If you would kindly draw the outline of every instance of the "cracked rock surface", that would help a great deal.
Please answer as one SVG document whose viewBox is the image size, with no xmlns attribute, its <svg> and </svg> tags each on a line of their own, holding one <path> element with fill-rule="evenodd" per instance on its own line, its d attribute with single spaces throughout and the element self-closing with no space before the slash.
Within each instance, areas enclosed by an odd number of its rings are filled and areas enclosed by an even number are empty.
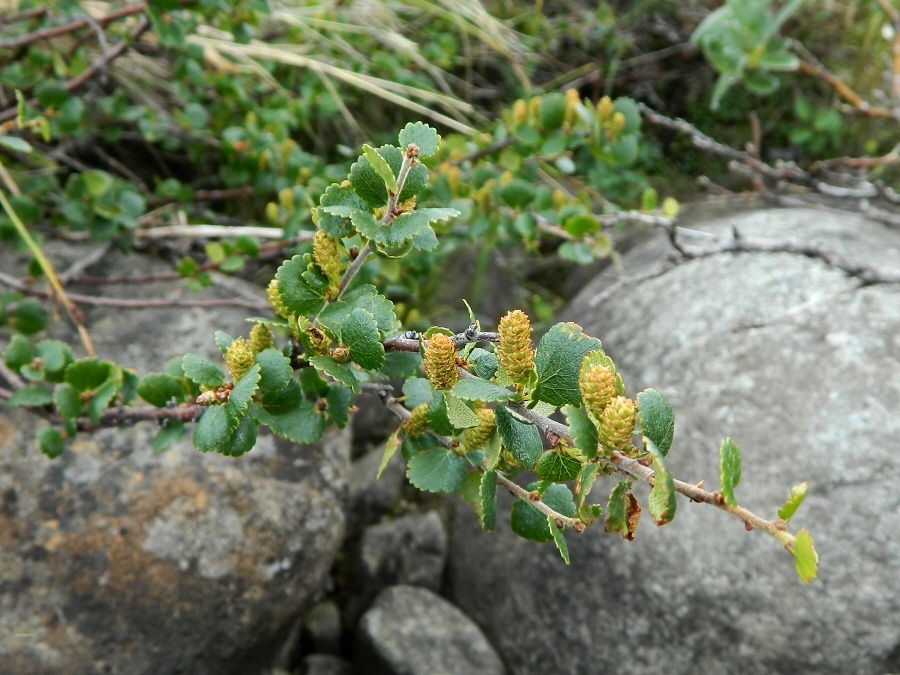
<svg viewBox="0 0 900 675">
<path fill-rule="evenodd" d="M 717 510 L 679 498 L 676 520 L 657 530 L 646 516 L 634 543 L 626 543 L 595 528 L 568 538 L 573 565 L 566 568 L 552 544 L 539 547 L 516 538 L 506 529 L 483 535 L 471 514 L 461 509 L 451 536 L 449 574 L 452 600 L 482 627 L 513 673 L 550 672 L 669 673 L 883 673 L 900 671 L 900 494 L 896 487 L 900 464 L 900 284 L 866 285 L 822 259 L 788 253 L 724 253 L 686 262 L 650 280 L 604 292 L 610 281 L 601 277 L 584 289 L 565 315 L 602 341 L 622 373 L 630 396 L 651 385 L 665 394 L 676 412 L 676 436 L 667 462 L 675 477 L 715 489 L 719 483 L 718 445 L 728 435 L 743 448 L 743 480 L 735 492 L 741 504 L 772 519 L 794 485 L 809 480 L 809 496 L 790 526 L 812 531 L 820 558 L 819 579 L 806 588 L 797 578 L 792 559 L 766 534 L 745 531 L 742 522 Z M 759 210 L 704 223 L 698 227 L 727 235 L 733 225 L 748 236 L 815 242 L 855 265 L 896 272 L 900 267 L 900 233 L 854 214 L 807 208 Z M 651 268 L 666 244 L 656 240 L 634 250 L 623 260 L 627 276 L 638 276 Z M 604 504 L 614 480 L 594 487 L 595 500 Z"/>
</svg>

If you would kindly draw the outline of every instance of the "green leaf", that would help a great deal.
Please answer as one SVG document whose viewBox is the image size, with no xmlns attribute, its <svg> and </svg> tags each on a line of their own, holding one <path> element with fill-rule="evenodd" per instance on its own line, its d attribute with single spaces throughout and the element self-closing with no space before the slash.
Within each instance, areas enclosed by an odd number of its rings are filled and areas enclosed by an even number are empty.
<svg viewBox="0 0 900 675">
<path fill-rule="evenodd" d="M 288 412 L 281 414 L 274 414 L 263 408 L 256 406 L 251 406 L 251 410 L 258 421 L 270 428 L 272 432 L 281 437 L 302 445 L 314 443 L 322 437 L 325 429 L 325 416 L 318 411 L 314 402 L 303 399 L 298 406 Z"/>
<path fill-rule="evenodd" d="M 521 209 L 526 207 L 533 202 L 537 194 L 535 187 L 532 183 L 519 178 L 516 178 L 511 181 L 499 189 L 498 195 L 506 204 L 515 209 Z"/>
<path fill-rule="evenodd" d="M 225 374 L 218 365 L 200 354 L 194 353 L 187 353 L 182 360 L 182 368 L 186 377 L 195 383 L 201 386 L 214 387 L 223 386 L 225 383 Z"/>
<path fill-rule="evenodd" d="M 250 370 L 235 384 L 225 405 L 226 416 L 228 420 L 229 429 L 233 431 L 237 428 L 241 420 L 245 415 L 251 399 L 258 389 L 258 385 L 260 378 L 260 364 L 254 364 Z"/>
<path fill-rule="evenodd" d="M 220 330 L 216 330 L 214 336 L 215 342 L 221 353 L 224 357 L 230 345 L 234 342 L 234 338 L 230 335 Z"/>
<path fill-rule="evenodd" d="M 429 126 L 421 122 L 408 123 L 399 134 L 399 145 L 404 151 L 411 143 L 418 146 L 420 158 L 428 157 L 436 152 L 439 146 L 441 138 L 439 134 Z"/>
<path fill-rule="evenodd" d="M 23 366 L 32 362 L 34 358 L 35 354 L 30 342 L 24 335 L 14 334 L 6 348 L 3 352 L 3 359 L 5 364 L 14 371 L 18 371 Z"/>
<path fill-rule="evenodd" d="M 151 449 L 156 453 L 161 453 L 169 447 L 183 438 L 187 434 L 187 429 L 183 423 L 170 421 L 167 425 L 162 427 L 151 442 Z"/>
<path fill-rule="evenodd" d="M 439 434 L 450 436 L 456 435 L 461 429 L 454 426 L 450 420 L 448 406 L 444 391 L 435 391 L 429 404 L 429 412 L 428 419 L 430 428 Z M 462 402 L 457 400 L 463 406 Z"/>
<path fill-rule="evenodd" d="M 496 523 L 497 505 L 497 493 L 498 475 L 496 471 L 486 471 L 481 478 L 479 491 L 480 503 L 480 519 L 482 528 L 486 531 L 493 531 Z"/>
<path fill-rule="evenodd" d="M 499 434 L 495 432 L 493 432 L 487 444 L 484 448 L 485 454 L 483 465 L 485 469 L 491 470 L 495 468 L 499 462 L 502 448 L 502 443 Z"/>
<path fill-rule="evenodd" d="M 258 423 L 251 415 L 247 415 L 241 418 L 237 428 L 233 431 L 225 442 L 219 445 L 218 450 L 222 455 L 234 457 L 240 456 L 251 450 L 255 446 L 258 434 Z"/>
<path fill-rule="evenodd" d="M 402 390 L 405 398 L 405 405 L 411 410 L 423 404 L 431 403 L 434 393 L 429 381 L 425 378 L 411 377 L 406 380 L 403 384 Z"/>
<path fill-rule="evenodd" d="M 469 378 L 468 377 L 458 381 L 452 390 L 453 394 L 460 399 L 471 401 L 482 401 L 486 402 L 503 401 L 510 401 L 518 398 L 516 393 L 486 380 L 475 377 Z"/>
<path fill-rule="evenodd" d="M 740 450 L 737 444 L 731 438 L 726 438 L 722 443 L 720 447 L 721 491 L 726 504 L 733 507 L 738 505 L 734 492 L 741 479 L 742 460 Z"/>
<path fill-rule="evenodd" d="M 315 368 L 336 380 L 357 394 L 361 393 L 361 388 L 359 380 L 355 374 L 353 366 L 346 364 L 340 364 L 336 362 L 330 357 L 322 355 L 310 356 L 309 361 Z"/>
<path fill-rule="evenodd" d="M 111 175 L 105 171 L 95 170 L 82 171 L 80 175 L 88 192 L 92 197 L 97 198 L 101 197 L 109 191 L 113 184 L 113 179 Z"/>
<path fill-rule="evenodd" d="M 504 446 L 508 449 L 519 462 L 532 471 L 544 451 L 543 444 L 538 429 L 533 425 L 524 423 L 515 418 L 505 406 L 499 406 L 495 409 L 497 428 Z"/>
<path fill-rule="evenodd" d="M 422 357 L 417 353 L 393 351 L 386 352 L 385 363 L 380 372 L 383 377 L 390 379 L 404 379 L 409 378 L 419 372 L 419 369 L 422 365 Z"/>
<path fill-rule="evenodd" d="M 64 452 L 65 441 L 60 431 L 52 427 L 47 427 L 38 432 L 38 442 L 41 452 L 49 458 L 54 459 L 60 456 Z"/>
<path fill-rule="evenodd" d="M 116 381 L 121 382 L 121 369 L 116 365 L 108 361 L 104 361 L 93 357 L 89 357 L 73 362 L 65 370 L 65 381 L 80 392 L 96 389 L 108 381 Z"/>
<path fill-rule="evenodd" d="M 674 414 L 670 405 L 663 395 L 655 389 L 649 388 L 636 395 L 637 409 L 640 416 L 641 433 L 652 441 L 661 455 L 666 456 L 673 442 L 675 426 Z"/>
<path fill-rule="evenodd" d="M 817 577 L 818 561 L 818 555 L 814 547 L 814 543 L 810 534 L 807 530 L 803 529 L 797 533 L 793 551 L 795 559 L 795 564 L 797 572 L 803 582 L 808 584 Z"/>
<path fill-rule="evenodd" d="M 259 383 L 259 389 L 264 392 L 269 391 L 277 391 L 288 385 L 293 375 L 293 370 L 289 359 L 276 348 L 268 348 L 258 353 L 255 360 L 259 367 L 260 378 Z"/>
<path fill-rule="evenodd" d="M 757 70 L 749 70 L 744 73 L 743 81 L 748 90 L 756 94 L 764 96 L 774 93 L 778 88 L 780 83 L 776 76 L 767 71 Z"/>
<path fill-rule="evenodd" d="M 61 416 L 67 419 L 74 419 L 82 416 L 85 412 L 85 407 L 78 390 L 68 383 L 62 383 L 55 388 L 54 395 L 54 403 Z"/>
<path fill-rule="evenodd" d="M 0 135 L 0 146 L 13 151 L 28 154 L 33 151 L 32 145 L 25 140 L 14 136 L 4 135 Z"/>
<path fill-rule="evenodd" d="M 338 238 L 345 238 L 353 235 L 353 228 L 350 218 L 350 214 L 357 211 L 365 211 L 369 208 L 350 186 L 342 186 L 338 184 L 331 184 L 320 199 L 320 206 L 313 211 L 313 219 L 318 228 L 330 236 Z"/>
<path fill-rule="evenodd" d="M 376 149 L 364 143 L 363 148 L 364 154 L 370 165 L 375 172 L 382 180 L 390 194 L 396 194 L 399 188 L 395 174 L 385 160 Z"/>
<path fill-rule="evenodd" d="M 11 407 L 42 407 L 53 403 L 53 393 L 40 384 L 35 384 L 16 390 L 6 403 Z"/>
<path fill-rule="evenodd" d="M 808 488 L 808 483 L 804 482 L 792 488 L 788 499 L 784 506 L 778 511 L 778 515 L 786 524 L 794 516 L 805 499 Z"/>
<path fill-rule="evenodd" d="M 396 452 L 400 446 L 400 435 L 401 429 L 397 428 L 387 439 L 384 452 L 377 473 L 376 479 L 380 479 Z"/>
<path fill-rule="evenodd" d="M 654 484 L 648 499 L 649 511 L 657 526 L 665 525 L 673 519 L 677 508 L 676 495 L 674 481 L 663 460 L 663 454 L 659 452 L 652 440 L 644 436 L 645 447 L 651 452 L 654 472 Z"/>
<path fill-rule="evenodd" d="M 590 246 L 584 242 L 576 241 L 577 242 L 567 241 L 562 244 L 558 250 L 558 254 L 561 259 L 566 260 L 582 265 L 586 265 L 591 264 L 594 260 L 593 252 Z"/>
<path fill-rule="evenodd" d="M 185 400 L 185 388 L 182 380 L 164 373 L 151 373 L 141 378 L 137 391 L 138 395 L 153 406 L 161 408 L 173 401 L 177 404 Z"/>
<path fill-rule="evenodd" d="M 450 421 L 454 428 L 459 429 L 465 429 L 479 426 L 482 420 L 465 403 L 450 392 L 450 391 L 443 392 L 447 408 L 447 414 Z"/>
<path fill-rule="evenodd" d="M 582 507 L 591 491 L 598 476 L 599 466 L 595 463 L 589 463 L 583 466 L 577 478 L 575 486 L 576 505 L 580 513 Z"/>
<path fill-rule="evenodd" d="M 47 322 L 47 313 L 38 301 L 31 299 L 24 299 L 15 303 L 11 316 L 10 325 L 19 332 L 25 335 L 33 335 L 45 329 Z"/>
<path fill-rule="evenodd" d="M 563 482 L 575 479 L 578 475 L 582 466 L 578 460 L 562 453 L 557 450 L 550 450 L 542 455 L 537 464 L 536 472 L 542 479 L 557 482 Z"/>
<path fill-rule="evenodd" d="M 231 435 L 224 406 L 218 405 L 209 407 L 199 420 L 193 436 L 193 444 L 196 449 L 202 452 L 208 452 L 216 450 L 222 445 L 227 442 Z"/>
<path fill-rule="evenodd" d="M 569 404 L 581 406 L 582 402 L 578 381 L 581 362 L 588 353 L 602 348 L 599 340 L 584 335 L 581 328 L 573 323 L 557 323 L 540 340 L 535 358 L 538 381 L 532 395 L 534 399 L 558 406 Z"/>
<path fill-rule="evenodd" d="M 451 451 L 444 448 L 436 448 L 418 453 L 409 460 L 407 471 L 407 477 L 414 486 L 421 490 L 429 492 L 458 492 L 462 487 L 467 474 L 465 460 Z"/>
<path fill-rule="evenodd" d="M 434 231 L 431 227 L 427 227 L 413 239 L 413 247 L 418 250 L 425 251 L 430 251 L 437 247 L 439 242 Z"/>
<path fill-rule="evenodd" d="M 388 200 L 388 194 L 384 182 L 375 171 L 366 156 L 362 155 L 352 166 L 348 177 L 354 192 L 371 208 L 379 208 L 385 206 Z M 421 163 L 415 163 L 410 170 L 398 200 L 402 202 L 414 196 L 424 188 L 428 181 L 428 171 Z M 387 163 L 395 175 L 399 175 L 403 159 L 400 149 L 390 145 L 384 145 L 377 149 L 378 153 Z"/>
<path fill-rule="evenodd" d="M 552 536 L 558 550 L 566 565 L 570 565 L 570 558 L 568 549 L 562 529 L 558 527 L 554 518 L 548 515 L 547 520 L 548 528 Z"/>
<path fill-rule="evenodd" d="M 556 93 L 550 93 L 541 98 L 540 108 L 541 122 L 545 131 L 554 131 L 560 128 L 564 124 L 568 106 L 568 101 L 564 95 Z"/>
<path fill-rule="evenodd" d="M 103 412 L 110 406 L 119 392 L 122 381 L 121 370 L 118 370 L 119 377 L 110 379 L 106 381 L 97 388 L 93 390 L 92 395 L 87 407 L 89 417 L 95 422 L 99 422 Z"/>
<path fill-rule="evenodd" d="M 325 293 L 327 286 L 313 288 L 303 274 L 308 271 L 309 264 L 302 255 L 296 255 L 281 265 L 276 272 L 275 277 L 279 282 L 278 287 L 285 305 L 289 311 L 296 315 L 315 315 L 325 306 Z"/>
<path fill-rule="evenodd" d="M 350 419 L 350 409 L 353 401 L 351 393 L 349 389 L 343 386 L 338 385 L 332 387 L 326 396 L 327 410 L 329 418 L 341 429 L 345 428 Z"/>
<path fill-rule="evenodd" d="M 511 522 L 512 530 L 519 536 L 526 539 L 539 542 L 548 542 L 554 539 L 547 516 L 529 502 L 520 499 L 513 505 L 511 513 Z M 567 486 L 560 484 L 551 484 L 542 495 L 541 500 L 548 506 L 557 512 L 568 517 L 575 517 L 575 507 L 571 491 Z M 538 488 L 539 483 L 531 483 L 527 489 L 533 491 Z"/>
<path fill-rule="evenodd" d="M 473 374 L 483 379 L 490 379 L 494 377 L 499 367 L 499 362 L 495 354 L 481 348 L 476 347 L 472 350 L 467 359 L 469 366 L 469 371 Z"/>
<path fill-rule="evenodd" d="M 385 359 L 384 347 L 381 342 L 377 323 L 373 314 L 363 308 L 356 308 L 351 313 L 341 324 L 340 339 L 349 349 L 351 360 L 365 369 L 378 370 L 384 365 Z"/>
<path fill-rule="evenodd" d="M 41 359 L 43 366 L 43 370 L 48 381 L 61 381 L 63 378 L 63 372 L 75 359 L 73 351 L 69 345 L 59 340 L 43 340 L 36 345 L 36 356 Z"/>
<path fill-rule="evenodd" d="M 393 303 L 383 295 L 378 293 L 376 287 L 370 284 L 365 284 L 354 288 L 343 296 L 341 300 L 330 304 L 319 314 L 319 321 L 330 333 L 336 337 L 340 335 L 340 326 L 353 311 L 358 308 L 364 309 L 373 315 L 379 329 L 383 334 L 392 331 L 396 320 Z"/>
<path fill-rule="evenodd" d="M 566 418 L 576 448 L 580 450 L 584 455 L 590 459 L 596 457 L 598 445 L 598 438 L 597 429 L 585 412 L 580 408 L 570 405 L 562 407 L 562 411 Z"/>
</svg>

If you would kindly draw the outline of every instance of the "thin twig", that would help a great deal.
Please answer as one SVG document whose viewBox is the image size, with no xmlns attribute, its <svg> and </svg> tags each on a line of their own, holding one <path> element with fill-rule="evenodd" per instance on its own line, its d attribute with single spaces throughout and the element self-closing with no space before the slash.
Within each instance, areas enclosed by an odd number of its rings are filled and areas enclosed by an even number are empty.
<svg viewBox="0 0 900 675">
<path fill-rule="evenodd" d="M 30 44 L 80 30 L 89 27 L 94 23 L 104 27 L 108 24 L 125 17 L 145 12 L 147 8 L 146 3 L 139 3 L 121 8 L 96 19 L 90 18 L 81 19 L 71 23 L 30 33 L 11 39 L 0 41 L 0 49 L 14 49 L 26 46 Z M 13 21 L 31 17 L 21 15 L 15 15 Z M 46 12 L 46 10 L 31 10 L 35 11 Z M 8 23 L 2 19 L 1 23 Z"/>
</svg>

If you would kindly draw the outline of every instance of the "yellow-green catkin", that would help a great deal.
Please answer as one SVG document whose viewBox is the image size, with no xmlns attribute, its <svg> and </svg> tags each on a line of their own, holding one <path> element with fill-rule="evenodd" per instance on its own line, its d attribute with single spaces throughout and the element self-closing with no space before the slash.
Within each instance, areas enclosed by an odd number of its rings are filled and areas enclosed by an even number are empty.
<svg viewBox="0 0 900 675">
<path fill-rule="evenodd" d="M 238 338 L 232 342 L 226 351 L 225 356 L 225 361 L 233 378 L 234 382 L 238 382 L 251 368 L 254 362 L 254 354 L 248 342 L 243 338 Z"/>
<path fill-rule="evenodd" d="M 528 118 L 530 123 L 535 126 L 541 126 L 542 117 L 541 112 L 542 99 L 540 96 L 536 96 L 528 101 Z"/>
<path fill-rule="evenodd" d="M 424 359 L 425 373 L 435 390 L 450 390 L 458 380 L 459 376 L 456 364 L 456 347 L 453 341 L 449 336 L 438 333 L 431 337 L 426 344 Z"/>
<path fill-rule="evenodd" d="M 275 347 L 275 340 L 272 332 L 268 325 L 264 324 L 256 324 L 250 331 L 249 345 L 253 354 L 257 354 L 263 350 Z"/>
<path fill-rule="evenodd" d="M 404 423 L 403 428 L 406 434 L 411 437 L 417 437 L 423 434 L 429 427 L 429 404 L 421 404 L 412 410 L 410 418 Z"/>
<path fill-rule="evenodd" d="M 475 411 L 475 413 L 481 420 L 481 424 L 466 430 L 464 439 L 464 443 L 467 450 L 474 450 L 486 447 L 496 429 L 496 418 L 494 409 L 482 408 Z"/>
<path fill-rule="evenodd" d="M 327 293 L 329 299 L 334 299 L 339 292 L 343 268 L 340 257 L 337 240 L 322 231 L 316 231 L 313 242 L 313 254 L 316 263 L 329 282 Z"/>
<path fill-rule="evenodd" d="M 512 110 L 513 121 L 515 126 L 520 126 L 527 123 L 528 113 L 528 107 L 525 101 L 519 98 L 514 104 Z"/>
<path fill-rule="evenodd" d="M 579 386 L 586 409 L 598 419 L 603 411 L 617 395 L 616 383 L 614 374 L 602 364 L 585 361 L 579 376 Z"/>
<path fill-rule="evenodd" d="M 498 326 L 499 340 L 495 351 L 501 370 L 509 376 L 515 383 L 524 383 L 534 368 L 534 351 L 531 337 L 532 329 L 528 316 L 520 310 L 513 310 L 505 315 L 500 321 Z"/>
<path fill-rule="evenodd" d="M 581 98 L 577 90 L 573 88 L 565 90 L 565 96 L 567 105 L 564 125 L 566 129 L 570 129 L 576 125 L 578 121 L 578 109 L 581 104 Z"/>
<path fill-rule="evenodd" d="M 634 431 L 636 408 L 634 401 L 625 397 L 617 396 L 602 412 L 599 419 L 599 441 L 609 450 L 615 449 L 620 450 L 628 448 L 631 444 L 631 437 Z"/>
<path fill-rule="evenodd" d="M 609 124 L 608 133 L 609 137 L 615 139 L 623 131 L 626 125 L 626 120 L 625 115 L 621 112 L 615 112 L 612 117 Z"/>
<path fill-rule="evenodd" d="M 291 313 L 285 304 L 279 288 L 279 283 L 277 279 L 272 279 L 267 287 L 267 298 L 270 305 L 278 316 L 285 318 L 291 317 Z"/>
<path fill-rule="evenodd" d="M 609 122 L 613 115 L 614 111 L 614 106 L 613 102 L 609 96 L 603 96 L 598 102 L 596 107 L 597 111 L 597 117 L 601 124 L 605 124 Z"/>
</svg>

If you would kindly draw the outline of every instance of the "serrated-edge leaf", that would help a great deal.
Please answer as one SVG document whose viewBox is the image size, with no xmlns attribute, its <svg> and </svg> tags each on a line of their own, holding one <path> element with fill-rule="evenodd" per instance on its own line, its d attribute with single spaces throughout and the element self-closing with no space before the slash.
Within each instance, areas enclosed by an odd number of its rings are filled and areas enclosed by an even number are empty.
<svg viewBox="0 0 900 675">
<path fill-rule="evenodd" d="M 576 504 L 579 510 L 589 495 L 598 476 L 599 466 L 595 463 L 590 463 L 583 466 L 576 480 L 575 490 Z"/>
<path fill-rule="evenodd" d="M 339 336 L 341 324 L 352 311 L 357 308 L 362 308 L 372 313 L 381 332 L 386 333 L 392 329 L 396 318 L 393 303 L 383 295 L 378 293 L 376 287 L 370 284 L 365 284 L 354 288 L 343 296 L 341 300 L 331 303 L 320 313 L 319 318 L 320 323 L 335 336 Z"/>
<path fill-rule="evenodd" d="M 361 393 L 361 388 L 359 380 L 354 373 L 352 366 L 337 363 L 330 357 L 322 355 L 318 355 L 309 357 L 309 362 L 319 370 L 328 375 L 348 388 L 352 391 L 357 394 Z"/>
<path fill-rule="evenodd" d="M 778 515 L 786 524 L 794 516 L 805 499 L 808 488 L 808 481 L 795 486 L 792 488 L 788 499 L 784 506 L 778 510 Z"/>
<path fill-rule="evenodd" d="M 227 441 L 231 434 L 224 406 L 216 405 L 208 408 L 199 421 L 193 435 L 193 444 L 196 449 L 202 452 L 208 452 L 216 450 L 219 446 Z"/>
<path fill-rule="evenodd" d="M 562 453 L 557 450 L 552 450 L 544 453 L 537 463 L 536 472 L 542 479 L 557 482 L 564 482 L 575 479 L 578 475 L 581 469 L 581 463 L 576 459 Z"/>
<path fill-rule="evenodd" d="M 813 580 L 817 578 L 818 562 L 818 555 L 815 549 L 812 537 L 807 530 L 802 529 L 797 533 L 794 545 L 794 553 L 796 571 L 803 582 L 808 585 Z"/>
<path fill-rule="evenodd" d="M 559 406 L 570 404 L 580 407 L 582 403 L 578 380 L 581 363 L 585 356 L 601 347 L 600 340 L 585 335 L 579 325 L 573 323 L 557 323 L 540 340 L 535 358 L 535 364 L 538 380 L 532 395 L 534 399 Z"/>
<path fill-rule="evenodd" d="M 260 423 L 269 427 L 272 432 L 281 437 L 302 445 L 307 445 L 318 441 L 323 435 L 325 428 L 325 415 L 318 411 L 314 402 L 303 398 L 297 407 L 283 414 L 276 415 L 258 406 L 251 406 L 252 413 Z"/>
<path fill-rule="evenodd" d="M 156 453 L 160 453 L 164 451 L 172 445 L 186 436 L 187 430 L 184 424 L 179 422 L 170 421 L 167 425 L 163 427 L 159 430 L 151 442 L 151 449 Z"/>
<path fill-rule="evenodd" d="M 433 128 L 421 122 L 408 123 L 399 134 L 399 146 L 405 150 L 411 142 L 419 148 L 419 158 L 428 157 L 437 151 L 440 143 L 441 137 Z"/>
<path fill-rule="evenodd" d="M 265 391 L 277 391 L 288 385 L 293 375 L 293 370 L 289 359 L 276 348 L 268 348 L 258 353 L 255 359 L 260 371 L 259 389 Z"/>
<path fill-rule="evenodd" d="M 260 377 L 260 365 L 257 363 L 235 384 L 225 405 L 226 414 L 229 424 L 229 428 L 232 432 L 237 428 L 246 412 L 251 399 L 258 389 Z"/>
<path fill-rule="evenodd" d="M 481 478 L 479 491 L 480 503 L 480 519 L 483 530 L 488 531 L 493 531 L 496 525 L 497 503 L 497 492 L 498 476 L 496 471 L 486 471 Z"/>
<path fill-rule="evenodd" d="M 547 517 L 548 527 L 557 548 L 566 565 L 570 565 L 570 558 L 568 549 L 562 529 L 558 527 L 554 518 L 548 515 Z"/>
<path fill-rule="evenodd" d="M 141 378 L 137 390 L 137 394 L 151 405 L 161 408 L 166 406 L 170 401 L 183 402 L 185 393 L 183 381 L 166 373 L 150 373 Z"/>
<path fill-rule="evenodd" d="M 400 435 L 401 429 L 397 428 L 388 438 L 385 445 L 385 449 L 380 462 L 376 477 L 376 481 L 380 479 L 396 452 L 400 447 Z"/>
<path fill-rule="evenodd" d="M 543 443 L 539 432 L 534 425 L 524 423 L 515 418 L 511 412 L 504 406 L 499 406 L 495 409 L 497 428 L 504 446 L 512 453 L 515 458 L 529 469 L 533 470 L 538 460 L 544 451 Z"/>
<path fill-rule="evenodd" d="M 228 439 L 217 448 L 220 453 L 226 456 L 236 457 L 240 456 L 253 449 L 256 443 L 258 432 L 258 423 L 251 415 L 244 415 L 241 419 L 236 429 L 232 431 Z"/>
<path fill-rule="evenodd" d="M 448 449 L 442 448 L 437 448 L 418 453 L 409 460 L 406 475 L 411 484 L 421 490 L 428 492 L 446 492 L 450 493 L 459 491 L 462 487 L 467 474 L 465 460 Z"/>
<path fill-rule="evenodd" d="M 385 206 L 388 201 L 388 191 L 383 180 L 374 169 L 364 153 L 353 164 L 348 175 L 350 183 L 355 193 L 371 208 L 379 208 Z M 393 169 L 387 157 L 388 151 L 383 147 L 378 149 L 380 155 L 385 161 Z"/>
<path fill-rule="evenodd" d="M 662 456 L 666 456 L 673 442 L 675 430 L 675 419 L 671 406 L 663 395 L 655 389 L 648 388 L 638 394 L 636 398 L 637 408 L 641 422 L 641 433 L 652 440 L 656 448 Z"/>
<path fill-rule="evenodd" d="M 476 377 L 468 377 L 458 381 L 453 387 L 452 392 L 458 398 L 471 401 L 496 402 L 511 401 L 517 398 L 516 393 L 486 380 Z"/>
<path fill-rule="evenodd" d="M 734 491 L 740 482 L 741 476 L 742 463 L 740 450 L 737 444 L 731 438 L 725 438 L 720 447 L 721 491 L 723 497 L 726 505 L 734 507 L 738 505 Z"/>
<path fill-rule="evenodd" d="M 438 246 L 439 242 L 433 229 L 429 226 L 422 230 L 413 240 L 413 247 L 418 250 L 424 251 L 428 251 L 432 250 Z"/>
<path fill-rule="evenodd" d="M 38 434 L 38 444 L 42 453 L 51 459 L 57 458 L 63 453 L 65 445 L 65 439 L 58 429 L 51 427 L 44 427 Z"/>
<path fill-rule="evenodd" d="M 225 384 L 225 374 L 220 367 L 209 359 L 197 353 L 187 353 L 182 359 L 182 368 L 186 377 L 195 383 L 201 386 L 221 386 Z"/>
<path fill-rule="evenodd" d="M 553 536 L 550 529 L 547 517 L 528 501 L 518 500 L 513 504 L 510 515 L 510 523 L 512 531 L 517 535 L 525 539 L 542 543 L 552 540 Z"/>
<path fill-rule="evenodd" d="M 582 409 L 570 405 L 562 407 L 562 411 L 566 418 L 575 446 L 579 450 L 587 457 L 592 459 L 596 456 L 598 445 L 598 435 L 597 428 L 587 415 Z"/>
<path fill-rule="evenodd" d="M 389 193 L 396 194 L 399 189 L 396 176 L 391 168 L 377 150 L 368 144 L 363 144 L 363 150 L 364 154 L 373 170 L 383 181 Z"/>
<path fill-rule="evenodd" d="M 85 410 L 84 404 L 77 389 L 68 383 L 61 383 L 55 388 L 53 397 L 56 408 L 62 417 L 69 419 L 74 419 L 84 414 Z"/>
<path fill-rule="evenodd" d="M 363 368 L 371 370 L 378 370 L 384 365 L 385 357 L 384 347 L 380 340 L 380 335 L 374 315 L 370 312 L 361 308 L 355 308 L 341 324 L 341 341 L 348 347 L 351 360 Z"/>
<path fill-rule="evenodd" d="M 278 281 L 278 287 L 283 301 L 288 310 L 296 315 L 308 315 L 317 314 L 325 305 L 325 299 L 324 295 L 327 288 L 327 282 L 321 287 L 313 288 L 309 283 L 307 275 L 309 264 L 303 256 L 298 254 L 286 261 L 277 269 L 275 277 Z"/>
<path fill-rule="evenodd" d="M 224 357 L 230 345 L 234 342 L 234 338 L 226 332 L 217 329 L 214 334 L 215 343 Z"/>
<path fill-rule="evenodd" d="M 39 407 L 51 404 L 53 403 L 53 393 L 41 384 L 34 384 L 29 386 L 16 390 L 6 403 L 11 407 Z"/>
<path fill-rule="evenodd" d="M 502 443 L 499 434 L 495 431 L 491 436 L 485 448 L 485 458 L 483 464 L 486 469 L 491 470 L 495 468 L 499 462 L 502 448 Z"/>
<path fill-rule="evenodd" d="M 450 421 L 453 426 L 458 429 L 465 429 L 479 426 L 482 421 L 478 415 L 461 400 L 454 395 L 449 391 L 442 392 L 447 406 L 447 414 Z"/>
<path fill-rule="evenodd" d="M 89 417 L 95 422 L 99 422 L 103 412 L 109 407 L 120 390 L 122 379 L 120 369 L 118 378 L 108 380 L 98 387 L 93 390 L 93 395 L 87 407 Z"/>
</svg>

